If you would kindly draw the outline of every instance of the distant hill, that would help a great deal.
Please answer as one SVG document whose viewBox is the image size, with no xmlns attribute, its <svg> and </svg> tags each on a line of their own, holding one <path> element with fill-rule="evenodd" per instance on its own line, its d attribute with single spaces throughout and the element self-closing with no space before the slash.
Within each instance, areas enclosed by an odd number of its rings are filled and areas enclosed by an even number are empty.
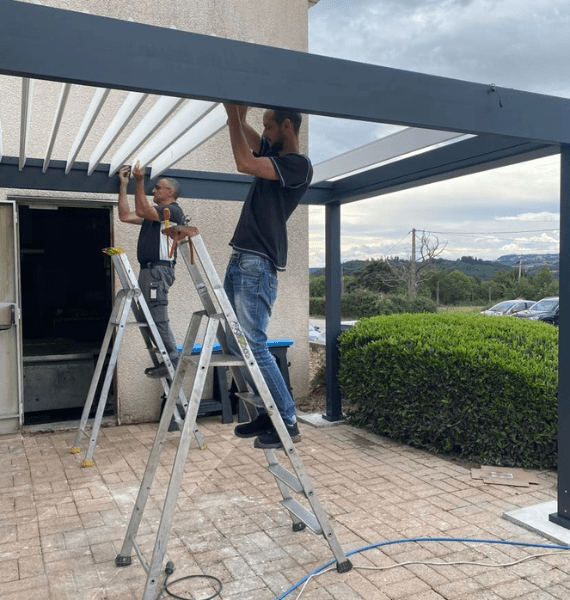
<svg viewBox="0 0 570 600">
<path fill-rule="evenodd" d="M 543 266 L 547 266 L 553 273 L 555 279 L 559 279 L 559 254 L 531 254 L 525 255 L 513 254 L 501 256 L 495 261 L 485 260 L 467 256 L 455 260 L 435 259 L 434 266 L 439 269 L 452 270 L 458 270 L 469 276 L 475 276 L 481 281 L 489 280 L 498 272 L 509 270 L 518 267 L 520 262 L 524 271 L 530 275 L 536 274 Z M 354 260 L 342 263 L 344 274 L 351 274 L 372 261 Z M 309 274 L 317 276 L 325 274 L 325 268 L 309 268 Z"/>
<path fill-rule="evenodd" d="M 534 275 L 546 265 L 552 272 L 555 279 L 559 280 L 559 254 L 555 254 L 534 254 L 520 255 L 516 254 L 504 255 L 498 258 L 497 262 L 507 265 L 511 268 L 519 267 L 519 261 L 527 274 Z"/>
</svg>

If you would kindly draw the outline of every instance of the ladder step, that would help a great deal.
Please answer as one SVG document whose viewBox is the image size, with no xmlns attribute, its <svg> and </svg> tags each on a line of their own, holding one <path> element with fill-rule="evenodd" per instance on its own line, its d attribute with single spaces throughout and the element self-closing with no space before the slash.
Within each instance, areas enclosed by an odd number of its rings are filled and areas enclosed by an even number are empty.
<svg viewBox="0 0 570 600">
<path fill-rule="evenodd" d="M 323 532 L 319 522 L 314 514 L 308 510 L 295 500 L 289 498 L 281 501 L 281 504 L 290 512 L 317 534 L 322 534 Z"/>
<path fill-rule="evenodd" d="M 261 396 L 255 394 L 251 392 L 236 392 L 235 395 L 244 401 L 257 407 L 264 408 L 267 410 L 267 408 Z"/>
<path fill-rule="evenodd" d="M 212 354 L 210 358 L 210 367 L 233 366 L 245 366 L 245 361 L 241 357 L 229 354 Z M 197 366 L 201 355 L 193 355 L 189 356 L 185 356 L 184 359 L 192 363 Z"/>
<path fill-rule="evenodd" d="M 304 490 L 302 485 L 298 478 L 293 474 L 288 471 L 282 465 L 276 464 L 278 465 L 271 465 L 268 467 L 268 471 L 294 491 L 301 494 Z"/>
</svg>

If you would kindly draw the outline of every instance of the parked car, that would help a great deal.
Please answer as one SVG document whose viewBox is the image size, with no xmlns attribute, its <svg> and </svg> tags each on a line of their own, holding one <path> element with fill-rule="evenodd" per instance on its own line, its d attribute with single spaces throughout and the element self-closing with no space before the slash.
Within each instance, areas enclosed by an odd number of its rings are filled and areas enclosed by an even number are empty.
<svg viewBox="0 0 570 600">
<path fill-rule="evenodd" d="M 320 342 L 325 343 L 324 332 L 321 331 L 319 327 L 315 325 L 309 324 L 309 342 Z"/>
<path fill-rule="evenodd" d="M 515 317 L 533 320 L 544 320 L 545 317 L 552 317 L 556 314 L 558 314 L 559 304 L 559 297 L 550 297 L 544 298 L 535 303 L 533 306 L 526 310 L 520 311 L 514 314 Z"/>
<path fill-rule="evenodd" d="M 536 302 L 533 300 L 507 300 L 498 303 L 490 308 L 481 312 L 481 314 L 498 316 L 511 315 L 519 311 L 530 308 Z"/>
<path fill-rule="evenodd" d="M 544 316 L 543 317 L 539 317 L 539 321 L 540 320 L 553 325 L 556 326 L 560 325 L 559 324 L 559 307 L 557 307 L 554 312 L 553 314 Z"/>
</svg>

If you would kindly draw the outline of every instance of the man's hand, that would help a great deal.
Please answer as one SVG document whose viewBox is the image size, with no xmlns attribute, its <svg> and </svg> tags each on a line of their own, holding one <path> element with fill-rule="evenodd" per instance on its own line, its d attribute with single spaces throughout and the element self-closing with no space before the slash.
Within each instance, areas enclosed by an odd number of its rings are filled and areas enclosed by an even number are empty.
<svg viewBox="0 0 570 600">
<path fill-rule="evenodd" d="M 136 181 L 142 181 L 144 178 L 145 173 L 145 169 L 140 167 L 140 161 L 137 161 L 132 170 L 133 176 L 134 177 Z"/>
<path fill-rule="evenodd" d="M 186 237 L 193 237 L 200 234 L 197 228 L 192 226 L 173 226 L 162 230 L 162 234 L 166 235 L 172 239 L 177 242 Z"/>
<path fill-rule="evenodd" d="M 130 167 L 126 166 L 123 166 L 119 171 L 118 176 L 121 184 L 123 184 L 127 185 L 129 181 L 130 175 Z"/>
</svg>

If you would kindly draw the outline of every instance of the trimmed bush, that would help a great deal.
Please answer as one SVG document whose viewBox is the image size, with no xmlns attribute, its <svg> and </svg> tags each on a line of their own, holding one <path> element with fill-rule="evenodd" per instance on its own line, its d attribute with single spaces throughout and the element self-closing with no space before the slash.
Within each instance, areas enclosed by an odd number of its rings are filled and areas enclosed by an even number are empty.
<svg viewBox="0 0 570 600">
<path fill-rule="evenodd" d="M 453 313 L 449 314 L 402 314 L 365 319 L 341 335 L 341 358 L 339 381 L 344 399 L 350 405 L 349 420 L 354 424 L 415 447 L 438 453 L 453 455 L 496 466 L 514 466 L 530 468 L 550 468 L 556 465 L 558 330 L 544 323 L 513 318 Z"/>
<path fill-rule="evenodd" d="M 408 312 L 410 313 L 436 312 L 436 305 L 432 300 L 426 297 L 409 298 L 408 296 L 386 295 L 363 289 L 359 289 L 352 292 L 344 293 L 341 298 L 341 313 L 344 318 L 357 319 L 374 316 Z M 325 299 L 310 297 L 310 315 L 325 315 Z"/>
</svg>

